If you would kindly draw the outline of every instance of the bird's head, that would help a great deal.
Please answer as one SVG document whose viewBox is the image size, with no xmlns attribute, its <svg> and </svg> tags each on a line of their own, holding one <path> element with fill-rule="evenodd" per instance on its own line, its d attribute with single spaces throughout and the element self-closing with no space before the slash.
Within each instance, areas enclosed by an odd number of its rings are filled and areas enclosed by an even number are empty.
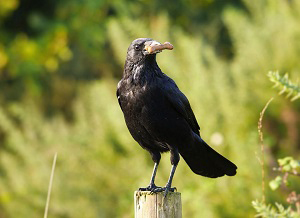
<svg viewBox="0 0 300 218">
<path fill-rule="evenodd" d="M 154 60 L 156 55 L 156 54 L 160 52 L 165 49 L 171 50 L 173 49 L 173 45 L 171 45 L 168 41 L 163 44 L 162 44 L 150 38 L 138 38 L 133 41 L 130 45 L 127 52 L 127 61 L 129 61 L 133 63 L 138 63 L 144 60 L 153 58 Z"/>
</svg>

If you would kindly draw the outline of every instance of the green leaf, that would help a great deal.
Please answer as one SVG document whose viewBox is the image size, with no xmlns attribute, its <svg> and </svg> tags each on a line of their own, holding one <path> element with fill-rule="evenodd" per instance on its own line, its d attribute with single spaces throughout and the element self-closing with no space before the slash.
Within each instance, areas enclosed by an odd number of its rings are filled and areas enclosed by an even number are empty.
<svg viewBox="0 0 300 218">
<path fill-rule="evenodd" d="M 281 176 L 277 176 L 275 179 L 270 181 L 269 184 L 270 187 L 273 191 L 277 189 L 282 183 L 282 177 Z"/>
<path fill-rule="evenodd" d="M 300 167 L 300 162 L 296 160 L 291 160 L 290 164 L 293 169 L 297 169 L 296 168 Z"/>
<path fill-rule="evenodd" d="M 269 76 L 270 81 L 274 83 L 274 87 L 278 87 L 280 90 L 279 94 L 287 93 L 287 98 L 290 98 L 291 96 L 291 101 L 293 101 L 299 98 L 300 98 L 300 85 L 292 82 L 289 78 L 289 76 L 287 73 L 283 76 L 278 73 L 280 72 L 272 72 L 272 71 L 268 73 L 268 78 Z"/>
<path fill-rule="evenodd" d="M 286 172 L 291 171 L 292 168 L 291 165 L 286 165 L 282 167 L 282 170 Z"/>
<path fill-rule="evenodd" d="M 282 166 L 286 165 L 287 164 L 294 159 L 291 157 L 284 157 L 286 158 L 278 159 L 278 162 L 281 167 Z"/>
</svg>

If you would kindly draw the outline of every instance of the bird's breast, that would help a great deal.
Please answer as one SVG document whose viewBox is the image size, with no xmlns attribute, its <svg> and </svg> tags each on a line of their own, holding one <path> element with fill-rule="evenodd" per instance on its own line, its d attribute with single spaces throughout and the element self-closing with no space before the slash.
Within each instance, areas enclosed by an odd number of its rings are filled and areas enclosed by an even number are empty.
<svg viewBox="0 0 300 218">
<path fill-rule="evenodd" d="M 155 88 L 148 85 L 143 85 L 145 86 L 137 86 L 133 88 L 129 89 L 128 89 L 122 93 L 121 92 L 121 97 L 122 107 L 126 108 L 126 110 L 122 112 L 130 114 L 135 113 L 134 115 L 137 116 L 145 107 L 150 108 L 155 106 L 154 100 L 155 101 L 158 99 L 160 94 L 159 94 Z"/>
</svg>

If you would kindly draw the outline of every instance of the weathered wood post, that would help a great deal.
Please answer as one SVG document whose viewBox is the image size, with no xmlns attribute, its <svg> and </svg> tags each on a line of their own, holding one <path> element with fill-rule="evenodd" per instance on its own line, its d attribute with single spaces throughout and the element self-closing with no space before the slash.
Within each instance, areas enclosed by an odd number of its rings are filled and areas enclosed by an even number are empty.
<svg viewBox="0 0 300 218">
<path fill-rule="evenodd" d="M 178 192 L 169 192 L 165 199 L 164 198 L 164 192 L 155 193 L 151 193 L 148 191 L 136 191 L 134 196 L 135 206 L 135 218 L 182 218 L 182 213 L 181 194 Z"/>
</svg>

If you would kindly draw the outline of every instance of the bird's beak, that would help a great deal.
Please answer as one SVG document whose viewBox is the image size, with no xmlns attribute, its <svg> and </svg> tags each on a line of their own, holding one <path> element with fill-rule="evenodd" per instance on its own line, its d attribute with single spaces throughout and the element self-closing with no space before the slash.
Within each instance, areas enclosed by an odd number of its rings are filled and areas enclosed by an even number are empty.
<svg viewBox="0 0 300 218">
<path fill-rule="evenodd" d="M 144 49 L 147 53 L 148 54 L 153 54 L 158 53 L 165 49 L 171 50 L 173 49 L 173 45 L 171 43 L 167 42 L 166 42 L 162 44 L 156 41 L 149 41 L 145 43 L 145 45 Z"/>
</svg>

